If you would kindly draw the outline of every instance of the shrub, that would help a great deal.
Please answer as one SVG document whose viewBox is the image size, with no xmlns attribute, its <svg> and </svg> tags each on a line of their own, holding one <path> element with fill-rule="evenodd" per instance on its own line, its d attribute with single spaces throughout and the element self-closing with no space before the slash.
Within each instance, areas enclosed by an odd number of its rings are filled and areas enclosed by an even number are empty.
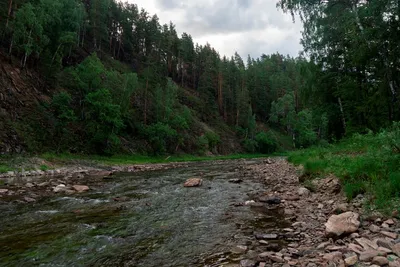
<svg viewBox="0 0 400 267">
<path fill-rule="evenodd" d="M 176 130 L 172 129 L 169 125 L 159 122 L 160 123 L 153 124 L 147 127 L 145 131 L 150 144 L 153 150 L 154 155 L 155 154 L 162 154 L 168 151 L 169 147 L 174 145 L 175 144 L 176 144 L 177 137 L 178 135 Z"/>
<path fill-rule="evenodd" d="M 252 153 L 256 152 L 258 147 L 258 145 L 257 141 L 256 141 L 252 139 L 245 139 L 243 142 L 243 146 L 246 151 Z"/>
<path fill-rule="evenodd" d="M 267 154 L 272 153 L 276 151 L 278 147 L 278 144 L 275 138 L 269 133 L 263 132 L 261 132 L 257 134 L 255 140 L 257 143 L 258 151 L 262 153 Z"/>
</svg>

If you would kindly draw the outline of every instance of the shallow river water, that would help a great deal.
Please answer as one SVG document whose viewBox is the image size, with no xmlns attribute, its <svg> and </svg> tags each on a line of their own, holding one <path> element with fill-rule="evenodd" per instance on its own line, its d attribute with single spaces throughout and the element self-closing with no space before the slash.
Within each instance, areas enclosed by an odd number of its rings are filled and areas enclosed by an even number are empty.
<svg viewBox="0 0 400 267">
<path fill-rule="evenodd" d="M 186 167 L 160 171 L 152 171 L 136 173 L 120 173 L 86 193 L 67 196 L 61 195 L 45 198 L 35 203 L 27 204 L 13 202 L 0 204 L 0 266 L 181 266 L 220 266 L 214 262 L 218 258 L 225 258 L 225 262 L 235 263 L 239 258 L 228 253 L 236 245 L 245 243 L 256 232 L 268 232 L 269 228 L 283 227 L 279 213 L 275 211 L 271 213 L 265 209 L 234 205 L 252 199 L 252 195 L 263 190 L 264 186 L 260 180 L 249 176 L 239 177 L 237 161 L 191 163 Z M 196 188 L 183 188 L 186 179 L 199 176 L 203 177 L 203 186 Z M 242 178 L 244 182 L 237 184 L 228 182 L 234 178 Z M 243 166 L 259 162 L 257 161 L 242 161 Z M 210 255 L 218 255 L 215 259 Z"/>
</svg>

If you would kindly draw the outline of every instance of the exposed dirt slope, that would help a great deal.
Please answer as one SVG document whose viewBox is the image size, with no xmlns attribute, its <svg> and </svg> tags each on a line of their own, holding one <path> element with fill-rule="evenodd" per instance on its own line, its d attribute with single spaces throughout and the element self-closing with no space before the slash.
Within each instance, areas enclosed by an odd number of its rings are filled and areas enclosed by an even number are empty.
<svg viewBox="0 0 400 267">
<path fill-rule="evenodd" d="M 0 140 L 0 154 L 19 153 L 24 150 L 23 141 L 21 137 L 22 134 L 19 126 L 23 123 L 23 119 L 36 112 L 36 108 L 39 101 L 48 99 L 50 94 L 49 89 L 45 82 L 41 79 L 39 74 L 28 69 L 21 69 L 14 65 L 12 65 L 7 57 L 0 53 Z"/>
</svg>

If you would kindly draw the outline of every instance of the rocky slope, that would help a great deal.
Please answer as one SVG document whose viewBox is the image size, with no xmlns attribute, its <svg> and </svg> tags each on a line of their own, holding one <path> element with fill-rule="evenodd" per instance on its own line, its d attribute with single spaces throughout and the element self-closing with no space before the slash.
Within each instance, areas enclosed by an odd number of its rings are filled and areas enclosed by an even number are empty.
<svg viewBox="0 0 400 267">
<path fill-rule="evenodd" d="M 303 187 L 299 182 L 299 169 L 290 164 L 285 159 L 274 159 L 262 164 L 249 167 L 248 171 L 264 179 L 268 189 L 260 194 L 250 205 L 258 205 L 258 203 L 274 199 L 280 203 L 275 205 L 270 201 L 270 208 L 283 209 L 287 221 L 291 223 L 290 227 L 283 229 L 278 229 L 274 232 L 264 234 L 265 239 L 256 237 L 260 245 L 268 243 L 267 239 L 276 237 L 286 240 L 286 245 L 277 252 L 267 250 L 256 255 L 247 252 L 240 263 L 240 267 L 261 266 L 305 266 L 309 267 L 318 266 L 400 266 L 400 241 L 399 237 L 400 229 L 399 221 L 394 218 L 385 218 L 378 213 L 365 215 L 362 209 L 363 196 L 359 196 L 349 204 L 341 191 L 339 180 L 332 176 L 314 181 L 312 186 L 313 192 Z M 255 247 L 255 251 L 260 251 Z"/>
</svg>

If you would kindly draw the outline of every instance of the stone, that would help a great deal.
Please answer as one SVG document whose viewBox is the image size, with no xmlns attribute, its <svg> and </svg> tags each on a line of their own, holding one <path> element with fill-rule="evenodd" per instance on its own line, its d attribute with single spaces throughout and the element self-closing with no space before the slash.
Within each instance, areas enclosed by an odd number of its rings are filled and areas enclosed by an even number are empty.
<svg viewBox="0 0 400 267">
<path fill-rule="evenodd" d="M 383 222 L 389 225 L 394 225 L 395 223 L 393 219 L 389 219 Z"/>
<path fill-rule="evenodd" d="M 400 262 L 398 261 L 389 261 L 389 267 L 400 267 Z"/>
<path fill-rule="evenodd" d="M 240 246 L 240 245 L 235 247 L 230 251 L 234 254 L 242 254 L 246 253 L 246 252 L 248 248 L 247 246 Z"/>
<path fill-rule="evenodd" d="M 31 203 L 36 202 L 36 200 L 34 198 L 28 197 L 25 196 L 24 199 L 26 202 Z"/>
<path fill-rule="evenodd" d="M 382 223 L 381 227 L 387 229 L 390 227 L 388 224 L 384 223 Z"/>
<path fill-rule="evenodd" d="M 31 183 L 27 183 L 24 185 L 28 188 L 30 188 L 34 187 L 34 184 Z"/>
<path fill-rule="evenodd" d="M 266 263 L 264 262 L 260 262 L 259 265 L 259 267 L 265 267 L 266 265 Z"/>
<path fill-rule="evenodd" d="M 372 263 L 377 265 L 379 266 L 383 266 L 389 264 L 389 260 L 385 257 L 379 256 L 375 257 L 374 257 L 372 261 Z"/>
<path fill-rule="evenodd" d="M 43 182 L 36 185 L 39 187 L 44 187 L 49 185 L 49 182 Z"/>
<path fill-rule="evenodd" d="M 340 236 L 344 234 L 349 234 L 353 233 L 357 231 L 360 225 L 359 219 L 358 221 L 359 216 L 357 213 L 351 212 L 347 212 L 339 215 L 333 215 L 329 218 L 327 223 L 325 224 L 326 228 L 326 231 L 328 235 Z"/>
<path fill-rule="evenodd" d="M 270 239 L 269 240 L 277 239 L 278 237 L 278 235 L 276 234 L 257 234 L 255 235 L 256 239 L 260 240 L 261 239 L 268 239 L 266 240 Z"/>
<path fill-rule="evenodd" d="M 378 239 L 377 238 L 376 243 L 378 246 L 386 248 L 391 250 L 393 246 L 393 244 L 389 241 L 385 239 Z"/>
<path fill-rule="evenodd" d="M 84 192 L 89 191 L 89 187 L 85 185 L 73 185 L 72 188 L 79 193 L 80 193 Z"/>
<path fill-rule="evenodd" d="M 301 196 L 305 196 L 305 197 L 309 196 L 311 192 L 306 188 L 304 187 L 300 187 L 298 190 L 298 195 Z"/>
<path fill-rule="evenodd" d="M 259 201 L 262 202 L 273 205 L 276 205 L 281 203 L 281 198 L 280 198 L 276 196 L 269 197 L 267 196 L 261 196 L 263 197 L 259 197 Z"/>
<path fill-rule="evenodd" d="M 66 184 L 60 184 L 56 186 L 53 190 L 55 193 L 62 192 L 66 191 L 67 189 L 65 185 Z"/>
<path fill-rule="evenodd" d="M 356 264 L 357 264 L 358 260 L 358 256 L 356 255 L 352 255 L 354 256 L 350 256 L 345 259 L 345 265 L 348 266 L 352 266 Z"/>
<path fill-rule="evenodd" d="M 265 259 L 269 259 L 274 262 L 280 263 L 284 263 L 285 262 L 283 258 L 278 254 L 275 254 L 271 252 L 266 252 L 259 254 L 258 258 L 263 260 Z"/>
<path fill-rule="evenodd" d="M 372 224 L 369 226 L 369 230 L 374 233 L 376 233 L 380 232 L 381 228 L 380 230 L 380 227 L 374 224 Z"/>
<path fill-rule="evenodd" d="M 335 213 L 339 213 L 337 214 L 343 213 L 348 211 L 348 205 L 346 203 L 342 203 L 337 205 L 336 206 L 333 211 Z"/>
<path fill-rule="evenodd" d="M 360 261 L 367 262 L 371 261 L 373 258 L 379 256 L 379 252 L 375 250 L 369 250 L 362 252 L 359 257 Z"/>
<path fill-rule="evenodd" d="M 375 250 L 378 249 L 378 245 L 375 243 L 365 238 L 361 238 L 354 240 L 364 248 L 364 250 L 368 250 L 373 249 Z"/>
<path fill-rule="evenodd" d="M 324 255 L 323 258 L 324 259 L 328 261 L 329 262 L 333 262 L 337 261 L 342 260 L 343 254 L 340 252 L 336 251 L 336 252 L 329 253 Z"/>
<path fill-rule="evenodd" d="M 400 256 L 400 243 L 396 243 L 398 244 L 393 245 L 392 249 L 393 253 L 397 255 L 399 258 Z"/>
<path fill-rule="evenodd" d="M 234 183 L 238 184 L 243 182 L 243 180 L 239 178 L 235 178 L 237 179 L 230 179 L 229 181 L 230 183 Z"/>
<path fill-rule="evenodd" d="M 381 231 L 380 233 L 390 238 L 395 239 L 397 238 L 397 234 L 395 233 L 390 232 L 386 231 Z"/>
<path fill-rule="evenodd" d="M 254 267 L 256 264 L 256 262 L 252 260 L 246 259 L 245 260 L 241 260 L 240 263 L 240 267 Z"/>
<path fill-rule="evenodd" d="M 332 243 L 328 242 L 324 242 L 320 244 L 317 246 L 318 251 L 319 250 L 323 250 Z"/>
<path fill-rule="evenodd" d="M 202 185 L 202 179 L 198 178 L 192 178 L 190 179 L 189 179 L 184 183 L 184 187 L 197 187 Z"/>
<path fill-rule="evenodd" d="M 0 189 L 0 194 L 4 194 L 8 192 L 10 190 L 8 189 Z"/>
</svg>

